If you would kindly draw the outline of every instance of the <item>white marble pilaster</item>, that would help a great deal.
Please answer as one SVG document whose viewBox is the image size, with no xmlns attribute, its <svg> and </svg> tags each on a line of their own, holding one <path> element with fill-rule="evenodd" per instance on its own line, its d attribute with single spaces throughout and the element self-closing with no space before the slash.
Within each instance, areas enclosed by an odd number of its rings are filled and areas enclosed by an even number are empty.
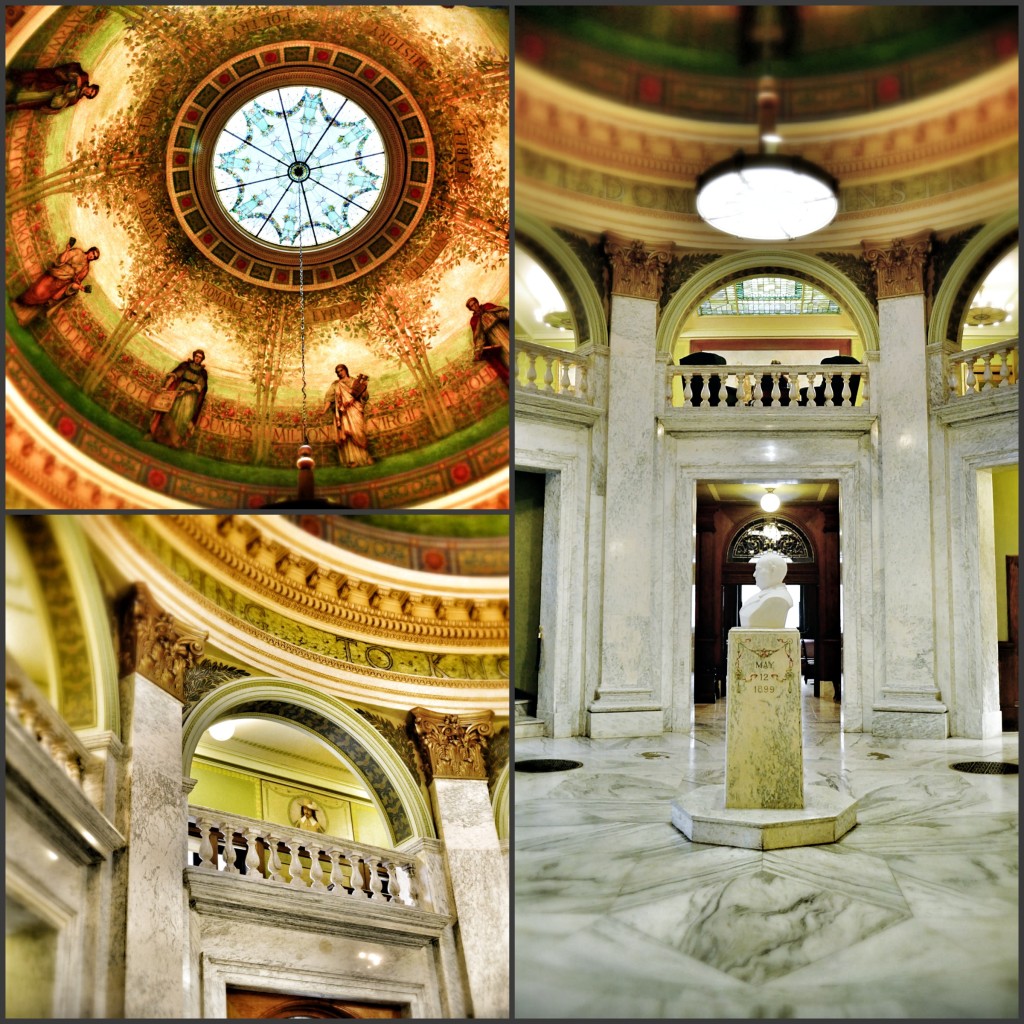
<svg viewBox="0 0 1024 1024">
<path fill-rule="evenodd" d="M 883 501 L 880 505 L 883 587 L 885 605 L 878 616 L 885 630 L 883 682 L 873 704 L 872 729 L 874 735 L 900 737 L 945 737 L 948 733 L 947 713 L 936 683 L 936 644 L 932 547 L 933 541 L 929 463 L 928 366 L 926 355 L 924 294 L 911 294 L 879 299 L 880 341 L 879 369 L 872 381 L 875 407 L 880 410 L 879 457 Z"/>
<path fill-rule="evenodd" d="M 612 299 L 608 404 L 608 420 L 602 608 L 601 674 L 597 696 L 589 707 L 591 736 L 632 735 L 661 732 L 663 724 L 660 706 L 653 693 L 654 666 L 652 633 L 657 621 L 653 602 L 652 545 L 653 460 L 655 433 L 655 387 L 657 303 L 653 300 L 615 294 Z"/>
<path fill-rule="evenodd" d="M 187 954 L 188 934 L 182 899 L 182 874 L 185 864 L 186 836 L 181 767 L 181 702 L 137 672 L 122 680 L 122 688 L 130 690 L 129 761 L 128 861 L 126 911 L 124 1015 L 128 1018 L 182 1017 L 184 1012 L 183 964 Z"/>
<path fill-rule="evenodd" d="M 469 991 L 468 1015 L 479 1018 L 508 1017 L 510 1005 L 508 881 L 485 780 L 434 778 L 430 788 L 437 829 L 443 842 L 452 894 L 458 919 L 459 938 Z"/>
</svg>

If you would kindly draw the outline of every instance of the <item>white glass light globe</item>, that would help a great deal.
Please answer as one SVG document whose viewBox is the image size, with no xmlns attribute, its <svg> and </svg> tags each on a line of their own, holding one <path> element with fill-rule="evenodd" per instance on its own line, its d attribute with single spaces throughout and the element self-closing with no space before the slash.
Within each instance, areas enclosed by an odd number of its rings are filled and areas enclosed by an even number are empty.
<svg viewBox="0 0 1024 1024">
<path fill-rule="evenodd" d="M 763 511 L 767 513 L 774 513 L 779 509 L 781 502 L 778 496 L 771 492 L 768 492 L 761 497 L 760 501 L 760 505 Z"/>
<path fill-rule="evenodd" d="M 219 741 L 225 741 L 229 739 L 234 735 L 235 729 L 235 725 L 233 721 L 228 720 L 215 723 L 208 730 L 211 737 Z"/>
<path fill-rule="evenodd" d="M 723 166 L 717 174 L 713 167 L 698 187 L 696 203 L 698 213 L 711 226 L 740 238 L 755 240 L 778 240 L 798 238 L 827 226 L 838 212 L 838 198 L 833 188 L 823 178 L 802 169 L 794 160 L 792 167 L 779 162 L 759 165 L 755 156 L 733 167 Z"/>
</svg>

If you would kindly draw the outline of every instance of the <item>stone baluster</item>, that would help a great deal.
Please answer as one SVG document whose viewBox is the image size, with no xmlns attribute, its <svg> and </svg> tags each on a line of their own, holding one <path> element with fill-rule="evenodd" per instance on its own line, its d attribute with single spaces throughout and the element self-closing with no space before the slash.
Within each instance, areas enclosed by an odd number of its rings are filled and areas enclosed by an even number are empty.
<svg viewBox="0 0 1024 1024">
<path fill-rule="evenodd" d="M 586 363 L 581 363 L 576 366 L 577 372 L 577 381 L 576 392 L 580 398 L 587 399 L 589 395 L 589 382 L 588 369 Z M 671 406 L 671 385 L 670 385 L 668 405 Z"/>
<path fill-rule="evenodd" d="M 283 884 L 289 884 L 289 877 L 285 873 L 279 850 L 279 840 L 275 835 L 268 833 L 266 840 L 268 844 L 268 856 L 269 880 Z"/>
<path fill-rule="evenodd" d="M 330 882 L 333 887 L 332 892 L 335 895 L 341 895 L 346 893 L 345 883 L 343 879 L 342 866 L 343 851 L 333 846 L 327 853 L 331 862 Z"/>
<path fill-rule="evenodd" d="M 842 406 L 844 407 L 852 405 L 852 395 L 850 383 L 850 374 L 847 372 L 843 372 Z"/>
<path fill-rule="evenodd" d="M 992 381 L 992 365 L 993 353 L 986 353 L 982 358 L 984 366 L 981 391 L 986 392 L 994 388 Z"/>
<path fill-rule="evenodd" d="M 949 391 L 949 399 L 959 397 L 959 363 L 951 358 L 948 365 L 948 377 L 947 379 Z"/>
<path fill-rule="evenodd" d="M 1010 358 L 1013 349 L 1008 348 L 1000 350 L 999 382 L 998 387 L 1009 386 Z"/>
<path fill-rule="evenodd" d="M 417 906 L 419 902 L 419 895 L 416 868 L 413 863 L 406 863 L 398 866 L 399 882 L 399 899 L 408 906 Z"/>
<path fill-rule="evenodd" d="M 310 888 L 319 891 L 326 891 L 327 885 L 324 880 L 324 874 L 320 859 L 321 851 L 316 847 L 312 845 L 309 847 L 310 861 Z"/>
<path fill-rule="evenodd" d="M 260 868 L 260 859 L 257 845 L 259 838 L 255 830 L 251 826 L 245 830 L 244 834 L 247 844 L 245 860 L 245 871 L 246 877 L 252 880 L 263 881 L 264 877 Z"/>
<path fill-rule="evenodd" d="M 210 870 L 217 870 L 216 854 L 211 833 L 214 825 L 208 820 L 200 817 L 196 822 L 200 833 L 199 853 L 200 861 L 199 867 Z"/>
<path fill-rule="evenodd" d="M 525 387 L 530 390 L 537 390 L 536 380 L 537 376 L 536 361 L 537 357 L 536 353 L 527 353 L 527 367 L 525 379 L 526 382 Z"/>
<path fill-rule="evenodd" d="M 219 826 L 223 837 L 223 872 L 227 875 L 240 875 L 241 873 L 237 865 L 234 844 L 234 829 L 230 822 L 226 820 Z"/>
<path fill-rule="evenodd" d="M 555 360 L 552 356 L 547 356 L 545 360 L 544 386 L 544 390 L 550 392 L 554 392 L 554 376 L 553 372 L 554 368 Z"/>
<path fill-rule="evenodd" d="M 562 392 L 568 394 L 572 394 L 574 390 L 570 377 L 569 368 L 569 363 L 563 359 L 560 363 L 560 368 L 559 385 Z"/>
<path fill-rule="evenodd" d="M 302 867 L 299 855 L 299 850 L 302 843 L 298 840 L 293 838 L 289 838 L 284 840 L 289 852 L 290 860 L 288 871 L 290 878 L 287 884 L 297 887 L 306 888 L 305 883 L 302 877 Z"/>
<path fill-rule="evenodd" d="M 378 868 L 379 863 L 378 859 L 370 857 L 366 860 L 369 878 L 369 890 L 368 897 L 372 899 L 381 897 L 383 887 Z"/>
<path fill-rule="evenodd" d="M 690 405 L 692 397 L 692 380 L 690 374 L 682 374 L 683 388 L 683 399 L 684 405 Z M 669 394 L 669 403 L 671 403 L 671 394 Z"/>
<path fill-rule="evenodd" d="M 976 378 L 973 367 L 973 359 L 968 359 L 963 362 L 966 371 L 965 380 L 965 394 L 977 393 L 976 382 Z"/>
<path fill-rule="evenodd" d="M 350 877 L 349 884 L 352 890 L 350 895 L 355 896 L 360 896 L 364 895 L 364 885 L 362 869 L 361 869 L 359 856 L 346 850 L 345 855 L 349 863 L 350 871 Z"/>
</svg>

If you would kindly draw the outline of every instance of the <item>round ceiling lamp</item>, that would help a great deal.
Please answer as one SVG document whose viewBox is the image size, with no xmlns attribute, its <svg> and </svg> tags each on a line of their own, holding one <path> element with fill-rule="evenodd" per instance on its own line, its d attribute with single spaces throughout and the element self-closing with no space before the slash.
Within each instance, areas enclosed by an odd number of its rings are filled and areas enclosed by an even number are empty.
<svg viewBox="0 0 1024 1024">
<path fill-rule="evenodd" d="M 778 101 L 774 80 L 767 76 L 759 82 L 759 149 L 755 155 L 739 151 L 732 157 L 714 165 L 697 178 L 696 205 L 700 217 L 717 230 L 748 240 L 775 241 L 799 238 L 817 231 L 831 223 L 838 211 L 838 182 L 826 171 L 799 156 L 780 155 L 773 151 L 782 138 L 775 131 L 775 117 Z"/>
<path fill-rule="evenodd" d="M 774 487 L 766 487 L 766 493 L 760 498 L 760 506 L 764 512 L 771 514 L 777 511 L 781 507 L 781 502 L 779 498 L 774 492 Z"/>
<path fill-rule="evenodd" d="M 223 720 L 213 724 L 209 728 L 209 733 L 212 738 L 219 741 L 225 741 L 229 739 L 234 735 L 235 729 L 235 725 L 233 721 L 229 720 Z"/>
</svg>

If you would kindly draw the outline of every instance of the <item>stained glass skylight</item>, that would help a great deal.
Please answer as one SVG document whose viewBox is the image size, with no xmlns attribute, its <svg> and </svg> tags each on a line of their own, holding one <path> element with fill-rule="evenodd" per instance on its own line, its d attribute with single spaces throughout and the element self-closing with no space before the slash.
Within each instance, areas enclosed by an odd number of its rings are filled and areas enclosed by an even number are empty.
<svg viewBox="0 0 1024 1024">
<path fill-rule="evenodd" d="M 250 100 L 230 117 L 215 144 L 213 166 L 215 191 L 224 210 L 242 230 L 265 244 L 290 247 L 313 248 L 335 242 L 358 227 L 379 200 L 386 180 L 387 158 L 380 132 L 370 116 L 354 100 L 327 89 L 294 86 L 275 88 Z"/>
<path fill-rule="evenodd" d="M 698 311 L 700 316 L 733 315 L 837 315 L 842 311 L 837 302 L 825 293 L 804 282 L 784 277 L 757 277 L 731 283 L 702 301 Z"/>
</svg>

